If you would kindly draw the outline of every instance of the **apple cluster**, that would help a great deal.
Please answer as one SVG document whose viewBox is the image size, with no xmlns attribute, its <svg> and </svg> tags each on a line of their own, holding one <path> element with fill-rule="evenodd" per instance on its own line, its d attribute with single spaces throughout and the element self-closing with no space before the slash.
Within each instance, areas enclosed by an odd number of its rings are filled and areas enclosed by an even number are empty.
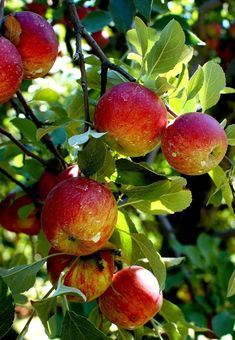
<svg viewBox="0 0 235 340">
<path fill-rule="evenodd" d="M 33 12 L 27 11 L 23 11 L 10 14 L 4 18 L 4 36 L 0 36 L 0 103 L 5 103 L 16 93 L 20 86 L 23 79 L 33 79 L 45 76 L 49 71 L 55 62 L 58 52 L 58 44 L 55 32 L 50 24 L 41 16 Z"/>
<path fill-rule="evenodd" d="M 102 132 L 107 132 L 105 137 L 107 143 L 114 150 L 123 155 L 133 157 L 143 156 L 152 151 L 157 145 L 161 143 L 162 151 L 166 159 L 171 166 L 180 173 L 188 175 L 198 175 L 205 174 L 219 164 L 226 154 L 228 143 L 223 127 L 211 116 L 207 114 L 199 112 L 190 112 L 179 116 L 168 124 L 168 112 L 166 107 L 159 97 L 151 90 L 139 84 L 131 82 L 126 82 L 114 86 L 101 97 L 96 107 L 94 118 L 94 125 L 97 131 Z"/>
</svg>

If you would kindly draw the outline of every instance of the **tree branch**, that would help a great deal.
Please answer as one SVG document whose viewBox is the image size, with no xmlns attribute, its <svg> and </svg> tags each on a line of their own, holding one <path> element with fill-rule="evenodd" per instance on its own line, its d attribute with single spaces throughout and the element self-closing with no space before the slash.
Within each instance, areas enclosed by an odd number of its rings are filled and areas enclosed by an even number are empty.
<svg viewBox="0 0 235 340">
<path fill-rule="evenodd" d="M 68 7 L 70 15 L 70 18 L 75 30 L 76 34 L 80 34 L 87 42 L 92 48 L 94 52 L 95 55 L 99 58 L 102 63 L 106 63 L 108 69 L 111 69 L 121 74 L 128 80 L 132 82 L 136 81 L 137 80 L 133 77 L 127 72 L 122 68 L 115 64 L 111 63 L 100 47 L 82 24 L 77 14 L 76 5 L 75 7 L 74 0 L 66 0 Z"/>
<path fill-rule="evenodd" d="M 17 91 L 17 96 L 24 109 L 26 117 L 28 117 L 34 122 L 37 127 L 38 128 L 40 128 L 44 126 L 42 124 L 35 115 L 33 111 L 27 103 L 24 97 L 20 91 Z M 63 169 L 66 168 L 66 164 L 67 165 L 63 158 L 53 144 L 50 139 L 49 135 L 47 134 L 41 138 L 41 139 L 44 144 L 47 145 L 47 146 L 49 150 L 55 157 L 59 159 L 62 165 Z M 13 106 L 14 108 L 16 107 L 14 106 Z"/>
<path fill-rule="evenodd" d="M 0 128 L 0 132 L 1 134 L 6 136 L 7 137 L 16 145 L 28 156 L 35 159 L 39 162 L 45 166 L 49 165 L 48 164 L 48 162 L 40 157 L 31 152 L 19 141 L 12 136 L 13 135 L 1 127 Z"/>
<path fill-rule="evenodd" d="M 31 189 L 26 186 L 22 183 L 16 179 L 11 175 L 4 169 L 1 166 L 0 168 L 0 172 L 5 176 L 11 181 L 20 187 L 21 187 L 22 190 L 28 194 L 31 195 L 32 193 Z"/>
<path fill-rule="evenodd" d="M 4 14 L 4 10 L 5 0 L 0 0 L 0 29 L 2 24 Z"/>
</svg>

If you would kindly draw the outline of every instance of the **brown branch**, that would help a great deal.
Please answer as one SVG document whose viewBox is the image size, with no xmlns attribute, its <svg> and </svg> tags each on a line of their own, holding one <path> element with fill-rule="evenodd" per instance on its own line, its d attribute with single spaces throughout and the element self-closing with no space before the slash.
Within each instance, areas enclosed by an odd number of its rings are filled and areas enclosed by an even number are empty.
<svg viewBox="0 0 235 340">
<path fill-rule="evenodd" d="M 88 129 L 91 122 L 90 118 L 89 105 L 89 100 L 87 82 L 87 78 L 83 53 L 82 54 L 81 37 L 81 33 L 76 31 L 76 51 L 74 57 L 74 61 L 79 64 L 81 75 L 81 84 L 83 92 L 83 101 L 85 116 L 85 120 L 84 131 L 85 133 Z M 76 10 L 76 14 L 73 14 L 76 16 L 76 20 L 80 21 Z"/>
<path fill-rule="evenodd" d="M 80 34 L 87 42 L 92 48 L 93 50 L 95 55 L 99 58 L 102 63 L 106 63 L 108 69 L 111 69 L 121 74 L 128 80 L 132 82 L 134 82 L 137 80 L 133 77 L 121 67 L 115 64 L 111 63 L 100 47 L 82 24 L 77 14 L 77 10 L 73 0 L 66 0 L 68 7 L 70 15 L 70 18 L 75 30 L 76 34 Z"/>
<path fill-rule="evenodd" d="M 31 195 L 32 193 L 31 189 L 26 186 L 22 183 L 16 179 L 4 169 L 1 166 L 0 168 L 0 172 L 5 176 L 11 181 L 20 187 L 21 187 L 22 190 L 28 194 Z"/>
<path fill-rule="evenodd" d="M 171 110 L 169 106 L 165 104 L 167 111 L 172 117 L 177 118 L 178 116 L 175 112 Z"/>
<path fill-rule="evenodd" d="M 38 119 L 31 108 L 27 103 L 24 97 L 20 91 L 17 91 L 17 96 L 24 109 L 26 117 L 30 118 L 35 124 L 37 128 L 39 128 L 43 127 L 43 125 Z M 41 138 L 41 139 L 44 144 L 47 145 L 47 146 L 49 150 L 55 157 L 59 159 L 62 165 L 63 169 L 66 168 L 66 164 L 67 165 L 63 158 L 53 144 L 50 139 L 49 135 L 47 134 Z"/>
<path fill-rule="evenodd" d="M 4 10 L 5 0 L 0 0 L 0 29 L 2 24 L 4 14 Z"/>
<path fill-rule="evenodd" d="M 7 137 L 17 146 L 28 156 L 35 159 L 39 162 L 45 166 L 49 165 L 48 164 L 48 162 L 40 157 L 29 151 L 22 143 L 12 136 L 13 135 L 1 127 L 0 128 L 0 132 L 1 134 L 6 136 Z"/>
<path fill-rule="evenodd" d="M 101 69 L 101 87 L 100 96 L 102 96 L 106 91 L 107 80 L 108 72 L 108 64 L 107 66 L 106 62 L 102 62 Z"/>
</svg>

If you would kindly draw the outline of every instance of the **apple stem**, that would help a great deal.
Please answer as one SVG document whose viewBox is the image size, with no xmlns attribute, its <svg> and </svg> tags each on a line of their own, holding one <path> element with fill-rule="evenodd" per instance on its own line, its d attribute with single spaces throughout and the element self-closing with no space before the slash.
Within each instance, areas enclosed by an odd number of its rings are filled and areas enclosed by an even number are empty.
<svg viewBox="0 0 235 340">
<path fill-rule="evenodd" d="M 27 103 L 24 97 L 20 91 L 17 91 L 17 97 L 19 101 L 22 105 L 24 109 L 24 112 L 27 118 L 30 118 L 35 124 L 37 128 L 41 128 L 44 126 L 43 125 L 38 119 L 31 108 Z M 63 169 L 65 169 L 67 167 L 67 163 L 65 162 L 63 158 L 55 147 L 53 143 L 52 143 L 48 134 L 45 134 L 41 139 L 44 144 L 46 144 L 51 153 L 59 160 L 61 164 Z M 12 98 L 11 103 L 14 109 L 18 112 L 19 108 Z"/>
<path fill-rule="evenodd" d="M 32 158 L 33 158 L 45 166 L 48 166 L 48 162 L 35 154 L 31 152 L 26 148 L 24 144 L 23 144 L 18 140 L 10 133 L 1 127 L 0 128 L 0 134 L 5 135 L 7 137 L 17 146 L 27 155 Z"/>
<path fill-rule="evenodd" d="M 2 24 L 4 14 L 4 10 L 5 0 L 0 0 L 0 29 Z"/>
<path fill-rule="evenodd" d="M 172 117 L 177 118 L 178 116 L 175 112 L 171 110 L 169 106 L 165 103 L 165 105 L 167 109 L 167 111 Z"/>
</svg>

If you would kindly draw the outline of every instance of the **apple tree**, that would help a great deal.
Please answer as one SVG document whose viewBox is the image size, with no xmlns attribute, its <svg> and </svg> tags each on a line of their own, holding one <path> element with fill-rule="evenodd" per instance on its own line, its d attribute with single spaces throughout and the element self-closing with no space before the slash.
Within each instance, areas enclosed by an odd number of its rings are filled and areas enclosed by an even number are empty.
<svg viewBox="0 0 235 340">
<path fill-rule="evenodd" d="M 39 323 L 45 336 L 50 339 L 195 339 L 202 335 L 203 339 L 235 336 L 235 280 L 234 185 L 235 105 L 233 84 L 234 78 L 234 3 L 229 1 L 92 0 L 88 1 L 58 0 L 0 1 L 0 250 L 0 337 L 6 339 L 13 337 L 19 339 L 30 338 L 34 321 Z"/>
</svg>

